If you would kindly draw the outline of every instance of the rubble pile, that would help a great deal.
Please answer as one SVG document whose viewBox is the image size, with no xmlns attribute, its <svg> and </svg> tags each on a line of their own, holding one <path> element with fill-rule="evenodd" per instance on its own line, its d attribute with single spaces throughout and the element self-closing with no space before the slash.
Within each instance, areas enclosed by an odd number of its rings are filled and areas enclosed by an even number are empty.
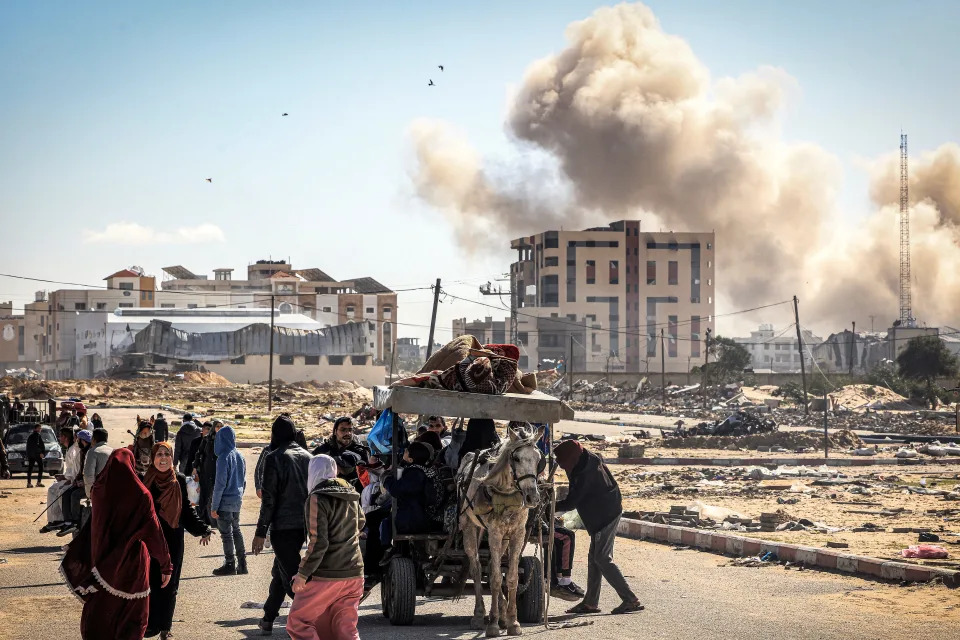
<svg viewBox="0 0 960 640">
<path fill-rule="evenodd" d="M 742 411 L 737 411 L 722 420 L 717 420 L 712 423 L 704 422 L 692 427 L 678 426 L 674 433 L 676 437 L 682 438 L 701 435 L 710 436 L 738 436 L 753 435 L 763 433 L 769 433 L 777 431 L 777 424 L 773 419 L 760 417 L 756 414 Z"/>
<path fill-rule="evenodd" d="M 823 446 L 823 435 L 813 432 L 778 431 L 741 436 L 696 436 L 663 438 L 658 445 L 667 448 L 713 449 L 724 450 L 776 450 L 793 452 L 808 448 L 816 449 Z M 830 448 L 837 449 L 859 448 L 864 446 L 862 441 L 853 431 L 843 430 L 829 436 Z"/>
</svg>

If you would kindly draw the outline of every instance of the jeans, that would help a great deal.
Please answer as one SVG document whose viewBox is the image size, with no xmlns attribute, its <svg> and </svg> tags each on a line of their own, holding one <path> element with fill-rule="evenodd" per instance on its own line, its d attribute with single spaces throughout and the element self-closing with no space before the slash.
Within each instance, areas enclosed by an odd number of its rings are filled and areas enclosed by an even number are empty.
<svg viewBox="0 0 960 640">
<path fill-rule="evenodd" d="M 277 617 L 285 595 L 294 596 L 292 589 L 292 581 L 299 569 L 301 549 L 306 539 L 306 533 L 304 529 L 283 530 L 275 530 L 271 529 L 270 534 L 273 549 L 275 555 L 268 597 L 264 605 L 264 619 L 272 622 Z"/>
<path fill-rule="evenodd" d="M 229 512 L 221 511 L 217 513 L 219 517 L 216 521 L 216 525 L 221 535 L 225 559 L 229 563 L 233 563 L 235 554 L 241 558 L 243 558 L 245 554 L 244 542 L 239 521 L 239 512 Z"/>
<path fill-rule="evenodd" d="M 27 476 L 28 484 L 31 484 L 31 475 L 35 464 L 38 467 L 37 478 L 38 483 L 42 481 L 43 473 L 43 467 L 44 463 L 42 457 L 35 457 L 28 460 L 28 467 Z"/>
<path fill-rule="evenodd" d="M 602 579 L 606 580 L 615 590 L 623 602 L 635 602 L 637 598 L 630 588 L 618 566 L 613 561 L 613 548 L 620 517 L 618 515 L 614 520 L 601 530 L 590 535 L 590 545 L 588 553 L 588 563 L 587 586 L 583 600 L 584 605 L 595 608 L 598 606 Z"/>
</svg>

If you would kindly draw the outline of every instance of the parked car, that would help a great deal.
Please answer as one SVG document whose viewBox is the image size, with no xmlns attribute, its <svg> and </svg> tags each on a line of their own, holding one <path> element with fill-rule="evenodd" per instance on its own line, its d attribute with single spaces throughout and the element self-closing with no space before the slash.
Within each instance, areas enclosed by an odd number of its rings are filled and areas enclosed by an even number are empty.
<svg viewBox="0 0 960 640">
<path fill-rule="evenodd" d="M 11 474 L 27 472 L 26 446 L 27 440 L 37 423 L 21 423 L 10 426 L 3 441 L 7 451 L 8 463 Z M 45 448 L 44 471 L 51 475 L 62 473 L 64 466 L 63 455 L 54 429 L 46 425 L 41 426 L 41 436 Z"/>
</svg>

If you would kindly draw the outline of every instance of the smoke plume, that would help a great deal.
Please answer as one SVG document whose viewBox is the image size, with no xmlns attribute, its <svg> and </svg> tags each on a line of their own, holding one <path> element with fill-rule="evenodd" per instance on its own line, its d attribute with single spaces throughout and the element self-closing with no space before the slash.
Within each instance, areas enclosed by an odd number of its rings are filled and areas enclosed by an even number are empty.
<svg viewBox="0 0 960 640">
<path fill-rule="evenodd" d="M 641 217 L 641 230 L 716 230 L 717 239 L 718 290 L 730 311 L 800 296 L 816 314 L 804 323 L 833 330 L 864 314 L 878 314 L 886 323 L 897 315 L 898 257 L 896 205 L 899 197 L 896 158 L 877 161 L 871 192 L 879 211 L 854 229 L 844 229 L 835 199 L 843 178 L 839 160 L 816 145 L 787 143 L 779 134 L 778 118 L 796 82 L 781 68 L 763 67 L 738 77 L 714 79 L 682 38 L 664 32 L 649 7 L 636 3 L 598 9 L 592 16 L 567 27 L 568 47 L 531 65 L 509 107 L 506 128 L 518 151 L 506 170 L 480 157 L 468 142 L 447 123 L 420 120 L 409 129 L 416 161 L 411 174 L 418 197 L 443 212 L 464 247 L 503 249 L 509 238 L 561 227 L 569 228 L 628 217 Z M 948 321 L 957 303 L 928 304 L 927 295 L 944 286 L 945 253 L 952 263 L 960 263 L 956 230 L 960 223 L 960 147 L 949 145 L 915 163 L 911 173 L 916 206 L 913 220 L 918 309 L 929 323 Z M 950 264 L 949 286 L 959 273 Z M 551 162 L 537 164 L 537 153 Z"/>
</svg>

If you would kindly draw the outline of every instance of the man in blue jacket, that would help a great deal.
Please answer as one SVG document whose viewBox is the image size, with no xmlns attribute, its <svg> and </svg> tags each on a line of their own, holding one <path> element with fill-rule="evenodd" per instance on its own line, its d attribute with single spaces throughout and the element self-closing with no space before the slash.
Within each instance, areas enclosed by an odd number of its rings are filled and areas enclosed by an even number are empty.
<svg viewBox="0 0 960 640">
<path fill-rule="evenodd" d="M 225 560 L 224 566 L 214 570 L 213 574 L 219 576 L 248 573 L 243 536 L 240 527 L 239 518 L 245 486 L 245 460 L 236 447 L 235 432 L 230 426 L 224 426 L 216 432 L 214 447 L 216 455 L 216 473 L 211 504 L 212 516 L 215 520 L 222 538 Z"/>
</svg>

